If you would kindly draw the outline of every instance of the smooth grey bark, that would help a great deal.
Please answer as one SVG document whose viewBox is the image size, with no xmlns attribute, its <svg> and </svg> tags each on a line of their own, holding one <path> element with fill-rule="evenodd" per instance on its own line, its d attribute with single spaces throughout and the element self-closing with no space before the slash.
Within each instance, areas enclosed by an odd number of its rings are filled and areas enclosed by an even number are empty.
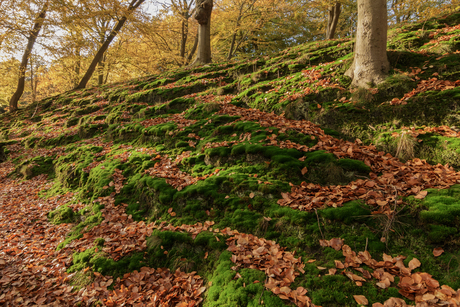
<svg viewBox="0 0 460 307">
<path fill-rule="evenodd" d="M 206 64 L 211 62 L 211 45 L 210 40 L 211 20 L 211 16 L 213 5 L 213 0 L 197 0 L 196 5 L 195 19 L 199 22 L 198 37 L 198 41 L 197 56 L 192 66 Z"/>
<path fill-rule="evenodd" d="M 387 9 L 385 0 L 358 0 L 358 19 L 356 39 L 354 56 L 354 60 L 352 65 L 345 74 L 353 79 L 351 86 L 368 88 L 383 82 L 388 73 L 389 65 L 386 48 L 387 42 Z"/>
<path fill-rule="evenodd" d="M 121 29 L 127 20 L 130 13 L 131 13 L 142 4 L 146 0 L 132 0 L 127 10 L 127 13 L 119 20 L 102 45 L 99 49 L 85 74 L 78 85 L 77 85 L 75 89 L 80 89 L 85 88 L 87 84 L 94 72 L 98 64 L 103 57 L 104 54 L 107 49 L 112 41 Z"/>
<path fill-rule="evenodd" d="M 44 22 L 49 5 L 48 0 L 44 5 L 42 9 L 37 17 L 34 22 L 34 26 L 28 38 L 28 42 L 25 50 L 23 55 L 19 70 L 18 83 L 17 88 L 15 92 L 11 98 L 9 102 L 9 108 L 10 112 L 14 111 L 18 109 L 18 102 L 22 95 L 24 91 L 25 83 L 25 74 L 30 56 L 37 37 L 41 29 Z"/>
<path fill-rule="evenodd" d="M 341 11 L 341 3 L 338 3 L 338 2 L 328 8 L 328 21 L 327 25 L 326 38 L 327 40 L 332 39 L 334 38 L 339 18 Z"/>
</svg>

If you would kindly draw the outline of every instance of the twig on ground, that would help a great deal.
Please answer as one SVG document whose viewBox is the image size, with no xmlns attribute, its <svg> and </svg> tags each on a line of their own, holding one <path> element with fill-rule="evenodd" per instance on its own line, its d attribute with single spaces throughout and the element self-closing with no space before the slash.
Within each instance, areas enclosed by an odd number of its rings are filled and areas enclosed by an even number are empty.
<svg viewBox="0 0 460 307">
<path fill-rule="evenodd" d="M 36 103 L 36 107 L 35 111 L 31 117 L 32 119 L 34 117 L 38 109 L 38 104 L 39 106 L 38 100 Z"/>
<path fill-rule="evenodd" d="M 317 217 L 318 225 L 321 235 L 323 240 L 325 240 L 325 238 L 322 232 L 320 224 L 319 218 L 316 207 L 315 210 L 314 208 Z"/>
<path fill-rule="evenodd" d="M 267 276 L 264 283 L 263 290 L 259 298 L 258 302 L 259 306 L 261 303 L 261 299 L 264 293 L 265 289 L 265 284 L 266 284 L 268 280 L 268 276 Z"/>
</svg>

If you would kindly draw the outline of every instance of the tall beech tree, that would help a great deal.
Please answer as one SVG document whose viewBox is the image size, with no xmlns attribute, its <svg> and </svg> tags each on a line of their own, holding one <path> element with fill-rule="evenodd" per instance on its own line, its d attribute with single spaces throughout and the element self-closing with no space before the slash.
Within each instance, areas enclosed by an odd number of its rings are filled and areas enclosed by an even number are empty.
<svg viewBox="0 0 460 307">
<path fill-rule="evenodd" d="M 211 16 L 213 5 L 213 0 L 196 0 L 195 18 L 199 24 L 198 35 L 198 45 L 197 56 L 195 60 L 192 64 L 192 66 L 206 64 L 211 62 Z"/>
<path fill-rule="evenodd" d="M 22 57 L 21 63 L 19 68 L 19 72 L 17 88 L 15 92 L 11 98 L 9 102 L 9 107 L 10 113 L 18 109 L 18 102 L 22 95 L 24 91 L 25 83 L 25 75 L 28 64 L 29 59 L 31 55 L 35 42 L 38 36 L 44 22 L 49 7 L 49 3 L 50 2 L 46 1 L 43 6 L 41 10 L 34 21 L 34 25 L 28 37 L 28 41 Z"/>
<path fill-rule="evenodd" d="M 134 10 L 138 8 L 145 0 L 132 0 L 127 9 L 125 14 L 120 18 L 116 24 L 113 29 L 103 43 L 96 54 L 91 63 L 85 74 L 76 88 L 77 89 L 85 88 L 88 82 L 92 76 L 96 68 L 102 60 L 104 55 L 110 44 L 116 36 Z"/>
<path fill-rule="evenodd" d="M 374 85 L 381 83 L 387 75 L 389 69 L 389 65 L 386 48 L 387 42 L 387 4 L 385 0 L 358 0 L 358 20 L 356 41 L 355 45 L 354 60 L 352 65 L 345 74 L 353 79 L 352 84 L 353 87 L 361 87 L 368 88 Z"/>
</svg>

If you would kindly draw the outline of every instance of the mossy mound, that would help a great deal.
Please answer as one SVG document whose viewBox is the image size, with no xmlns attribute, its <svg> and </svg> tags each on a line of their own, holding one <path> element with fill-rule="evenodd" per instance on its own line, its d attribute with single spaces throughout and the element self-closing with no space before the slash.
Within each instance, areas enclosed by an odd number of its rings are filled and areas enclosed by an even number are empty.
<svg viewBox="0 0 460 307">
<path fill-rule="evenodd" d="M 374 89 L 349 90 L 350 79 L 342 75 L 352 63 L 353 42 L 345 40 L 318 41 L 290 48 L 280 53 L 243 62 L 216 63 L 200 67 L 179 69 L 122 83 L 64 93 L 20 110 L 14 116 L 0 115 L 0 161 L 13 164 L 11 178 L 26 180 L 44 174 L 55 184 L 39 196 L 46 198 L 71 192 L 74 196 L 72 202 L 46 214 L 52 224 L 71 223 L 72 228 L 57 249 L 69 248 L 107 218 L 104 211 L 108 204 L 126 206 L 126 217 L 149 224 L 191 225 L 213 220 L 215 229 L 232 229 L 274 242 L 301 257 L 306 271 L 295 278 L 290 288 L 304 287 L 315 304 L 323 306 L 356 306 L 353 295 L 365 295 L 371 302 L 382 302 L 392 296 L 401 297 L 395 283 L 383 292 L 371 281 L 358 288 L 346 275 L 326 275 L 343 256 L 342 252 L 320 246 L 319 240 L 341 237 L 355 251 L 368 251 L 379 261 L 383 253 L 408 256 L 405 263 L 416 256 L 422 263 L 422 270 L 432 274 L 441 283 L 460 288 L 459 185 L 443 190 L 430 189 L 426 198 L 420 202 L 410 197 L 402 205 L 395 200 L 393 220 L 380 213 L 359 198 L 337 207 L 324 206 L 312 211 L 300 211 L 277 202 L 303 182 L 316 187 L 346 186 L 357 189 L 352 183 L 382 176 L 362 160 L 340 157 L 333 152 L 338 148 L 327 148 L 327 137 L 356 142 L 364 151 L 375 146 L 384 154 L 400 152 L 400 140 L 394 135 L 431 126 L 448 125 L 453 132 L 460 126 L 460 91 L 458 87 L 414 92 L 422 80 L 458 81 L 460 60 L 457 40 L 443 42 L 443 48 L 434 48 L 431 41 L 440 35 L 437 30 L 460 23 L 460 13 L 449 16 L 391 29 L 388 42 L 391 71 L 387 80 Z M 147 239 L 147 247 L 127 254 L 116 260 L 107 252 L 108 241 L 92 237 L 91 247 L 85 250 L 74 250 L 69 272 L 76 273 L 71 282 L 78 287 L 86 287 L 94 278 L 86 269 L 116 278 L 145 266 L 195 271 L 206 280 L 203 306 L 290 306 L 288 302 L 264 288 L 266 273 L 252 268 L 236 269 L 224 235 L 219 232 L 203 231 L 194 237 L 186 233 L 155 229 Z M 418 134 L 406 151 L 431 163 L 448 163 L 460 169 L 460 138 L 435 132 Z M 434 259 L 432 252 L 434 247 L 443 247 L 446 253 Z M 412 92 L 402 104 L 390 103 Z M 403 163 L 411 158 L 401 155 Z M 273 114 L 281 115 L 273 122 Z"/>
</svg>

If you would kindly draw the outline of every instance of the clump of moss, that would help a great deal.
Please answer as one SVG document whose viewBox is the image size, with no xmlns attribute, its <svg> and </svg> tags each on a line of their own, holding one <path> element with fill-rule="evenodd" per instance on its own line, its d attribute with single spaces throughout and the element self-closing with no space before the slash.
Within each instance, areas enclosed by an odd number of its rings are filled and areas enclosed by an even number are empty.
<svg viewBox="0 0 460 307">
<path fill-rule="evenodd" d="M 55 175 L 54 162 L 53 157 L 43 157 L 39 156 L 31 159 L 28 159 L 20 163 L 16 168 L 15 174 L 18 176 L 20 175 L 27 180 L 39 175 L 44 174 L 48 175 L 48 179 L 53 179 Z"/>
<path fill-rule="evenodd" d="M 204 303 L 205 307 L 222 306 L 231 307 L 236 306 L 240 307 L 247 306 L 282 306 L 286 303 L 269 291 L 264 291 L 264 284 L 266 277 L 264 272 L 251 269 L 243 269 L 239 270 L 240 278 L 235 278 L 236 272 L 230 268 L 235 265 L 230 259 L 232 254 L 225 250 L 220 256 L 213 273 L 210 277 L 210 286 L 206 294 L 206 299 Z"/>
<path fill-rule="evenodd" d="M 460 191 L 460 185 L 456 185 L 446 190 L 439 190 L 429 189 L 428 196 L 423 200 L 423 204 L 428 209 L 420 211 L 421 220 L 427 223 L 433 223 L 441 225 L 450 226 L 450 227 L 459 225 L 460 221 L 460 203 L 459 199 Z"/>
<path fill-rule="evenodd" d="M 67 205 L 63 205 L 48 213 L 48 219 L 49 219 L 51 223 L 58 225 L 62 223 L 74 223 L 78 221 L 79 221 L 79 214 L 73 211 L 72 208 Z"/>
</svg>

